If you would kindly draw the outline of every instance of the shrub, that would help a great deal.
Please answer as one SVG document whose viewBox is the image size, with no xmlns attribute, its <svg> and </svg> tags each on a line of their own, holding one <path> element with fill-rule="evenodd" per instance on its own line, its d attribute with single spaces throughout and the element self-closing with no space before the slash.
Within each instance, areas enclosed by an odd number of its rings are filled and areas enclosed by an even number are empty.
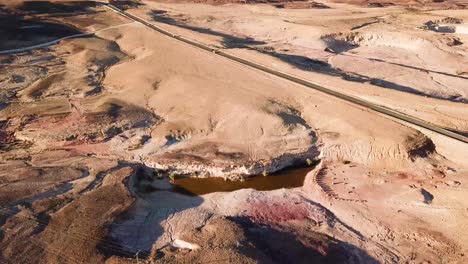
<svg viewBox="0 0 468 264">
<path fill-rule="evenodd" d="M 169 176 L 169 178 L 172 182 L 175 181 L 176 176 L 175 175 L 173 172 L 169 173 L 168 178 Z"/>
</svg>

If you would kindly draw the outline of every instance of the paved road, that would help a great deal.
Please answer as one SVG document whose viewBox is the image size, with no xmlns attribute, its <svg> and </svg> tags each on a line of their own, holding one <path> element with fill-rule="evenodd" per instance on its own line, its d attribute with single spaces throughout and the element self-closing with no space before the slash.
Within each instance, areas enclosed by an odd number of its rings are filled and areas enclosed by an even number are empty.
<svg viewBox="0 0 468 264">
<path fill-rule="evenodd" d="M 161 28 L 141 18 L 122 10 L 110 4 L 103 4 L 103 5 L 125 17 L 142 24 L 160 33 L 185 43 L 210 52 L 267 73 L 322 92 L 341 99 L 373 110 L 377 112 L 397 119 L 432 131 L 437 133 L 457 140 L 468 144 L 468 138 L 463 135 L 456 133 L 416 117 L 410 116 L 386 107 L 372 103 L 368 101 L 356 98 L 324 87 L 286 73 L 281 72 L 265 66 L 256 63 L 224 52 L 179 36 Z"/>
<path fill-rule="evenodd" d="M 44 43 L 36 45 L 20 48 L 0 51 L 0 54 L 8 54 L 19 53 L 28 51 L 36 49 L 43 48 L 59 43 L 59 42 L 67 39 L 83 37 L 90 36 L 91 36 L 95 33 L 85 33 L 81 34 L 77 34 L 57 39 Z"/>
<path fill-rule="evenodd" d="M 174 34 L 155 25 L 141 18 L 120 9 L 110 4 L 99 2 L 96 2 L 129 19 L 142 24 L 162 34 L 182 42 L 196 47 L 250 67 L 293 82 L 319 91 L 357 105 L 365 107 L 377 112 L 397 119 L 435 132 L 442 135 L 455 139 L 461 142 L 468 143 L 468 138 L 461 134 L 456 133 L 416 117 L 410 116 L 392 109 L 350 96 L 297 77 L 256 63 L 227 53 L 196 42 Z M 91 35 L 96 32 L 71 36 L 63 38 L 39 45 L 20 49 L 5 51 L 0 51 L 0 54 L 16 52 L 30 50 L 36 48 L 48 46 L 68 38 Z M 111 28 L 122 26 L 128 24 L 122 24 Z M 108 28 L 102 30 L 110 29 Z"/>
<path fill-rule="evenodd" d="M 0 54 L 11 54 L 24 52 L 36 49 L 48 47 L 56 44 L 64 40 L 75 38 L 85 37 L 92 36 L 98 32 L 104 31 L 110 29 L 128 25 L 135 23 L 133 22 L 131 23 L 127 23 L 109 27 L 92 32 L 76 34 L 64 37 L 50 41 L 44 43 L 31 46 L 14 49 L 0 51 Z"/>
</svg>

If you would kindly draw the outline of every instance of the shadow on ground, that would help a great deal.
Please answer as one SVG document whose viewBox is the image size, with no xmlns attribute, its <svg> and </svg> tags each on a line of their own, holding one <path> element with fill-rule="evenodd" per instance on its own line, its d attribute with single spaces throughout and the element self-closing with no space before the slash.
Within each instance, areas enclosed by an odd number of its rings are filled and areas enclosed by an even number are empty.
<svg viewBox="0 0 468 264">
<path fill-rule="evenodd" d="M 113 223 L 108 226 L 109 233 L 103 240 L 119 246 L 109 249 L 105 244 L 97 247 L 102 253 L 108 257 L 115 255 L 125 257 L 138 254 L 140 258 L 147 258 L 154 244 L 164 233 L 164 221 L 169 219 L 175 214 L 191 208 L 197 207 L 203 202 L 203 198 L 196 196 L 189 196 L 173 192 L 171 185 L 167 180 L 156 180 L 154 176 L 154 170 L 142 165 L 137 168 L 128 183 L 128 187 L 132 194 L 136 199 L 132 206 L 125 212 L 120 215 Z M 157 188 L 149 188 L 151 183 L 157 181 Z"/>
<path fill-rule="evenodd" d="M 252 38 L 247 37 L 245 38 L 237 37 L 219 32 L 206 28 L 197 27 L 185 24 L 185 23 L 177 20 L 166 15 L 167 11 L 156 10 L 152 10 L 150 14 L 153 20 L 162 23 L 176 26 L 201 33 L 220 37 L 223 39 L 222 42 L 223 46 L 227 48 L 245 48 L 249 45 L 262 45 L 267 43 L 265 42 L 256 40 Z"/>
<path fill-rule="evenodd" d="M 336 76 L 348 81 L 363 83 L 368 83 L 380 87 L 409 93 L 438 99 L 455 101 L 460 102 L 467 102 L 465 99 L 454 96 L 447 98 L 435 94 L 423 92 L 411 87 L 403 85 L 390 81 L 354 73 L 344 71 L 338 68 L 334 68 L 327 62 L 312 59 L 305 56 L 276 52 L 270 48 L 260 47 L 253 47 L 255 46 L 268 44 L 265 42 L 256 40 L 248 37 L 244 38 L 237 37 L 209 29 L 188 25 L 183 21 L 175 19 L 167 15 L 167 11 L 157 10 L 152 10 L 150 14 L 154 21 L 183 28 L 205 34 L 222 37 L 222 43 L 225 48 L 243 48 L 252 49 L 277 58 L 299 69 L 307 71 L 311 71 L 332 76 Z M 406 65 L 397 65 L 399 66 L 423 70 L 425 70 Z M 436 73 L 448 75 L 448 74 L 437 72 Z M 379 60 L 382 63 L 387 61 Z M 461 77 L 452 75 L 452 77 Z"/>
<path fill-rule="evenodd" d="M 29 6 L 28 2 L 21 6 L 15 9 L 8 9 L 4 7 L 0 7 L 0 50 L 17 49 L 35 45 L 41 44 L 64 37 L 73 35 L 82 34 L 83 32 L 78 29 L 71 26 L 51 21 L 41 18 L 37 18 L 30 15 L 43 12 L 47 12 L 49 5 L 61 5 L 59 4 L 44 2 L 31 2 L 34 3 L 40 3 L 35 10 L 36 4 Z M 51 8 L 51 13 L 56 9 Z M 23 11 L 24 9 L 28 11 Z"/>
<path fill-rule="evenodd" d="M 292 230 L 283 230 L 279 227 L 273 227 L 252 222 L 249 218 L 243 217 L 235 217 L 229 219 L 239 224 L 242 227 L 246 234 L 248 241 L 255 245 L 256 250 L 269 257 L 273 263 L 379 263 L 377 260 L 370 256 L 363 250 L 353 245 L 333 238 L 327 235 L 310 231 L 297 233 Z M 256 259 L 255 254 L 251 258 Z"/>
<path fill-rule="evenodd" d="M 93 10 L 91 8 L 97 5 L 95 1 L 75 1 L 61 2 L 39 1 L 24 1 L 20 6 L 16 7 L 16 10 L 24 13 L 33 14 L 57 14 L 66 13 L 89 12 Z"/>
</svg>

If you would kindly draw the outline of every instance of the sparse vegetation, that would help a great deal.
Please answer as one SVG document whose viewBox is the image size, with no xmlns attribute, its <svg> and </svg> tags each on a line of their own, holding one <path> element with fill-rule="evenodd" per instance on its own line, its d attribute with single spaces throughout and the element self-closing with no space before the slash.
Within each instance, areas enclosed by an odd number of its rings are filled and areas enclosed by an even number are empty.
<svg viewBox="0 0 468 264">
<path fill-rule="evenodd" d="M 459 75 L 463 75 L 468 74 L 468 71 L 457 70 L 456 74 Z"/>
<path fill-rule="evenodd" d="M 153 90 L 157 91 L 156 90 L 159 88 L 160 82 L 161 81 L 156 81 L 152 84 Z"/>
<path fill-rule="evenodd" d="M 176 177 L 175 173 L 171 172 L 168 174 L 168 176 L 171 182 L 174 182 L 176 178 Z"/>
<path fill-rule="evenodd" d="M 174 262 L 193 263 L 213 261 L 282 263 L 359 261 L 365 263 L 447 260 L 462 263 L 468 249 L 468 233 L 460 231 L 467 225 L 468 196 L 464 175 L 468 167 L 463 143 L 454 140 L 468 133 L 464 113 L 467 101 L 468 57 L 459 55 L 468 52 L 464 34 L 467 28 L 465 11 L 427 8 L 407 12 L 405 7 L 375 9 L 334 4 L 330 10 L 288 10 L 288 8 L 310 8 L 322 5 L 311 1 L 241 1 L 252 6 L 224 5 L 219 1 L 203 1 L 203 6 L 166 2 L 162 5 L 134 0 L 108 0 L 122 8 L 129 8 L 127 18 L 109 5 L 77 0 L 5 0 L 0 2 L 0 30 L 7 43 L 0 42 L 0 136 L 0 200 L 4 208 L 0 218 L 0 263 L 48 263 L 99 263 L 106 260 L 118 263 Z M 88 37 L 72 37 L 37 49 L 34 45 L 77 32 Z M 414 120 L 434 123 L 432 133 L 418 127 L 419 123 L 391 113 L 395 110 Z M 452 131 L 447 139 L 435 135 L 438 127 Z M 431 18 L 433 30 L 424 30 L 420 25 Z M 177 40 L 193 39 L 184 44 L 164 36 L 173 34 Z M 6 49 L 29 46 L 19 52 Z M 369 7 L 387 5 L 373 1 Z M 421 244 L 417 251 L 408 244 Z"/>
<path fill-rule="evenodd" d="M 159 180 L 163 179 L 163 174 L 161 172 L 157 172 L 156 175 L 157 179 L 159 179 Z"/>
</svg>

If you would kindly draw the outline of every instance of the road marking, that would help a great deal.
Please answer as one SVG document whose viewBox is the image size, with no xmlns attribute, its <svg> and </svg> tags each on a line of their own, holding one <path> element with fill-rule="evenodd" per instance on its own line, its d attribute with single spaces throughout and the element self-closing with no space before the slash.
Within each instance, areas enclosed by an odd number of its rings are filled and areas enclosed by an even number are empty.
<svg viewBox="0 0 468 264">
<path fill-rule="evenodd" d="M 186 44 L 190 45 L 239 63 L 252 68 L 269 74 L 313 89 L 357 105 L 365 107 L 374 111 L 385 115 L 417 126 L 457 140 L 464 143 L 468 143 L 468 137 L 454 132 L 413 116 L 408 115 L 384 106 L 375 104 L 365 100 L 359 99 L 353 96 L 342 93 L 316 84 L 306 80 L 256 63 L 230 54 L 207 46 L 203 44 L 193 41 L 172 33 L 149 22 L 144 19 L 122 10 L 110 4 L 99 2 L 95 2 L 133 21 L 141 24 L 162 34 Z M 6 51 L 0 52 L 0 54 L 4 54 Z M 86 33 L 90 35 L 95 33 Z M 127 25 L 132 23 L 122 24 Z M 114 28 L 119 26 L 109 27 Z M 60 39 L 62 40 L 70 37 Z M 57 41 L 52 42 L 56 43 Z"/>
<path fill-rule="evenodd" d="M 258 64 L 207 46 L 174 34 L 151 23 L 142 18 L 121 10 L 110 4 L 103 3 L 104 6 L 125 17 L 138 22 L 162 34 L 188 44 L 229 59 L 250 67 L 290 81 L 319 91 L 346 101 L 368 108 L 377 112 L 397 119 L 432 131 L 437 133 L 457 140 L 464 143 L 468 143 L 468 138 L 460 134 L 454 132 L 413 116 L 410 116 L 387 107 L 375 104 L 368 101 L 364 100 L 315 84 L 311 82 L 283 72 Z"/>
</svg>

